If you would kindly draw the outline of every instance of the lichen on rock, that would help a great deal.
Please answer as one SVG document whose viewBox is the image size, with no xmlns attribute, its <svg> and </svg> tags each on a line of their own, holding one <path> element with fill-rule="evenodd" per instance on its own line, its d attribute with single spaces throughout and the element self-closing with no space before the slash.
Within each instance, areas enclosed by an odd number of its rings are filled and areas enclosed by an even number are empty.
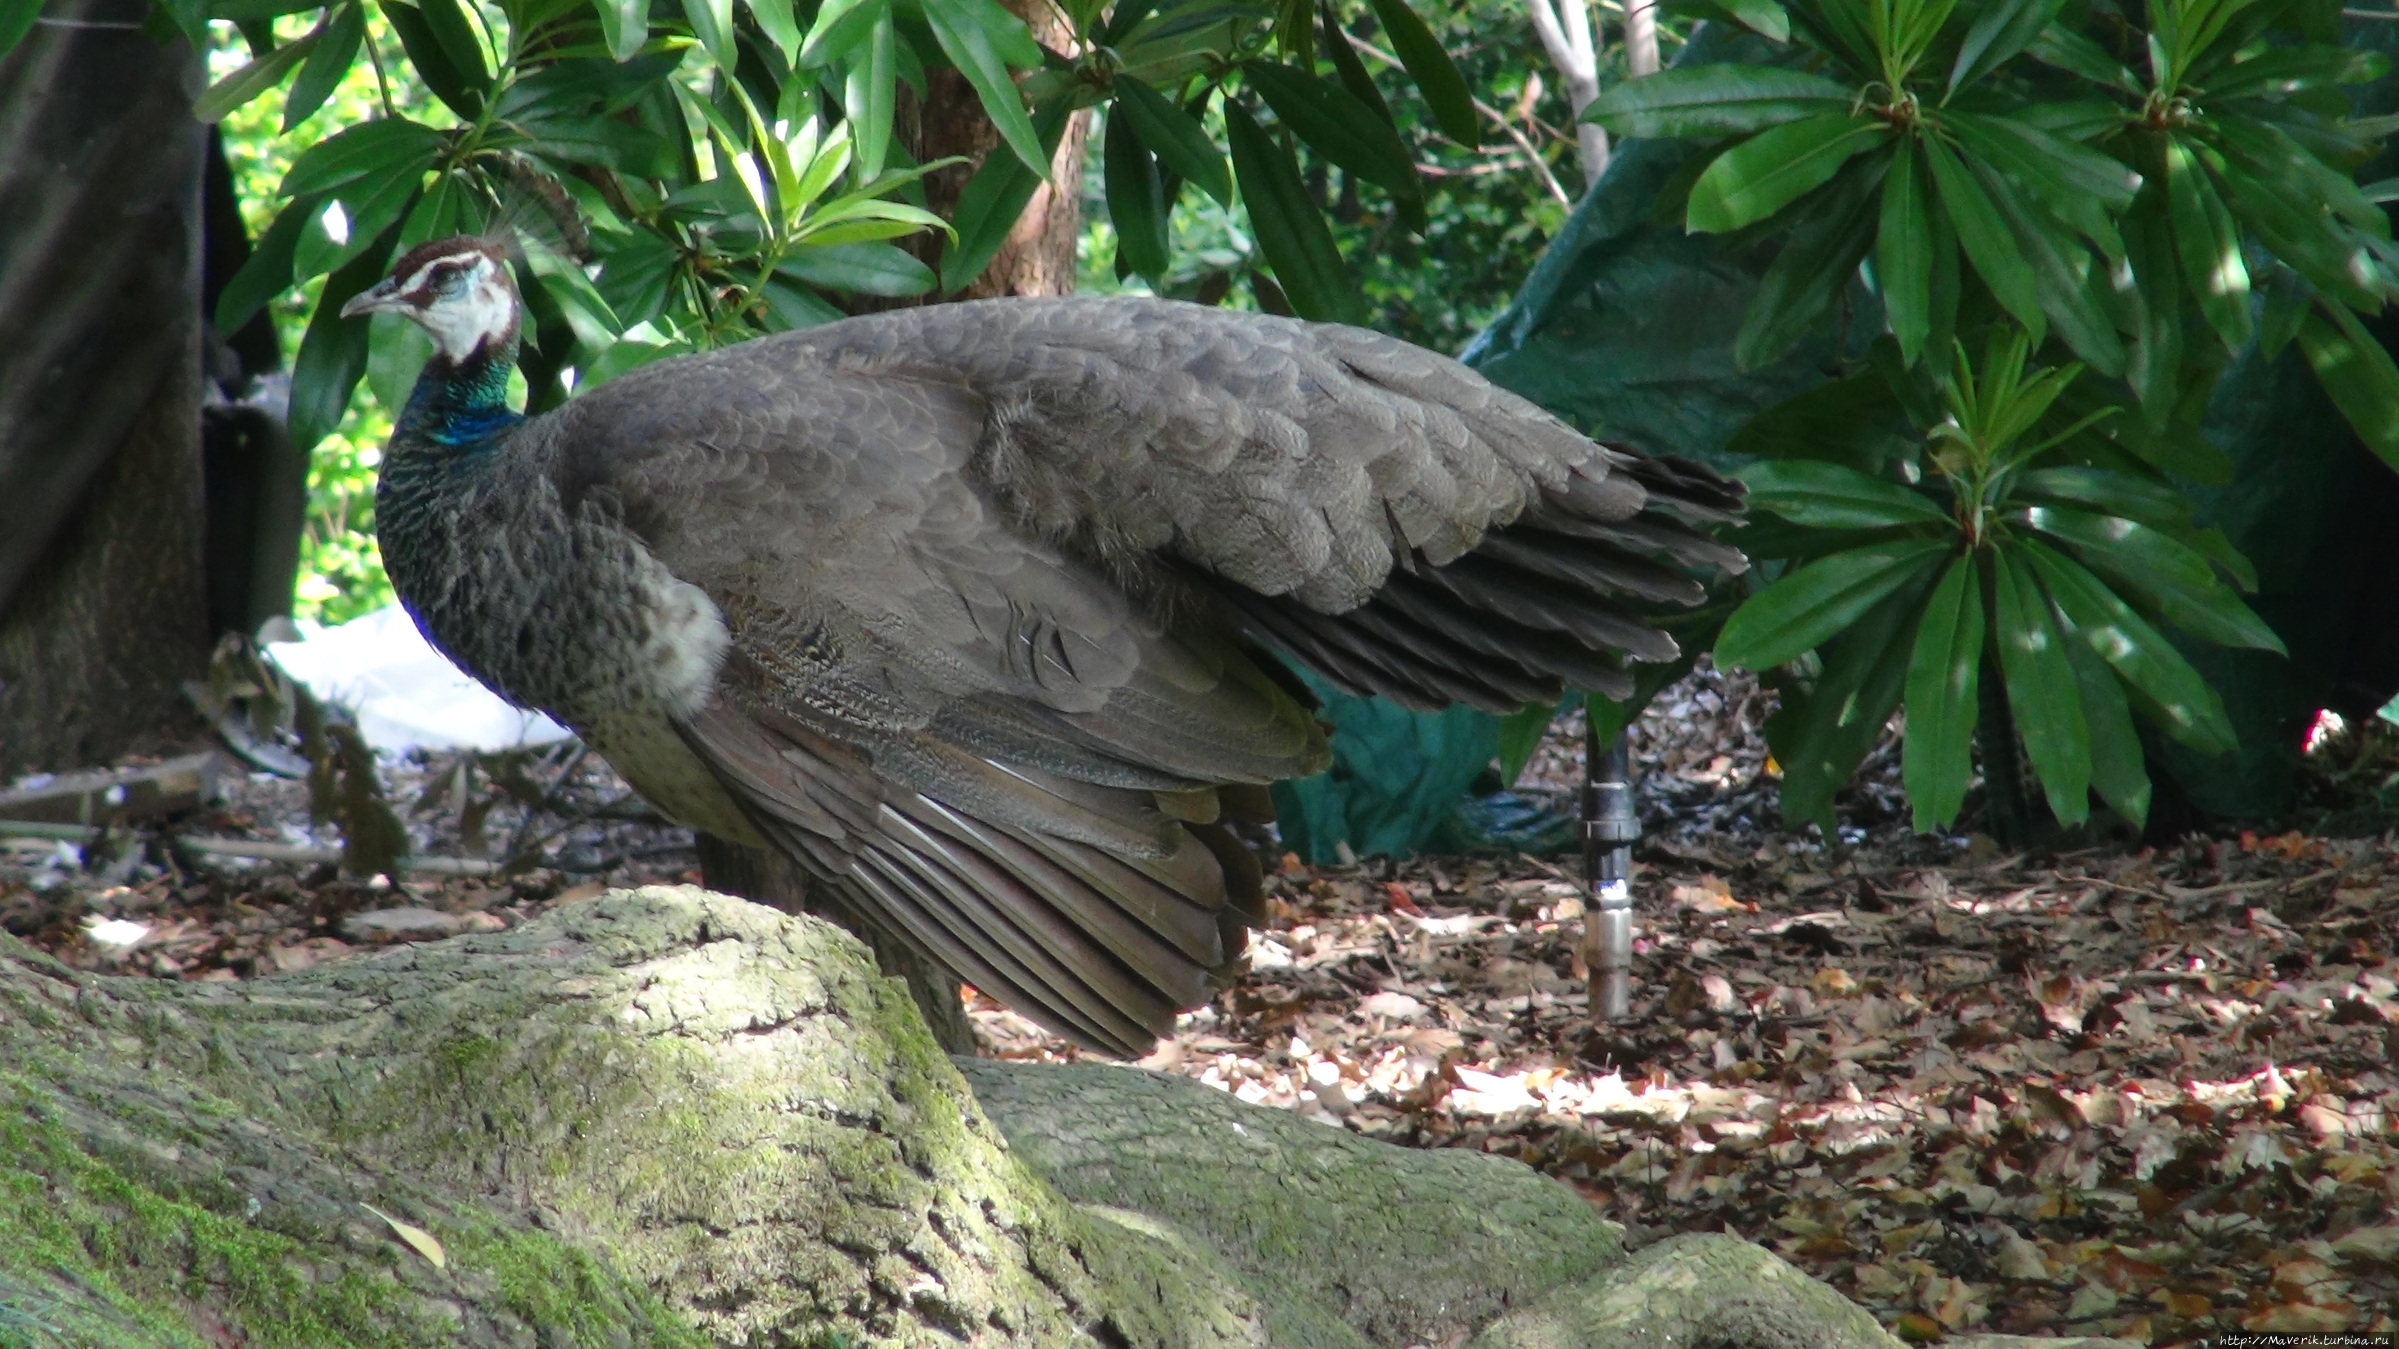
<svg viewBox="0 0 2399 1349">
<path fill-rule="evenodd" d="M 1738 1349 L 1746 1326 L 1791 1326 L 1823 1345 L 1893 1346 L 1864 1313 L 1749 1245 L 1722 1238 L 1625 1257 L 1616 1230 L 1571 1191 L 1511 1161 L 1455 1152 L 1408 1152 L 1137 1069 L 954 1063 L 940 1052 L 901 981 L 880 976 L 866 948 L 830 925 L 687 887 L 615 892 L 502 933 L 463 937 L 244 983 L 176 983 L 83 975 L 0 935 L 0 1349 L 146 1349 L 467 1346 L 1008 1346 L 1205 1349 L 1455 1343 L 1478 1332 L 1488 1349 L 1685 1342 L 1699 1329 Z M 1725 1319 L 1724 1307 L 1768 1308 L 1785 1321 Z"/>
</svg>

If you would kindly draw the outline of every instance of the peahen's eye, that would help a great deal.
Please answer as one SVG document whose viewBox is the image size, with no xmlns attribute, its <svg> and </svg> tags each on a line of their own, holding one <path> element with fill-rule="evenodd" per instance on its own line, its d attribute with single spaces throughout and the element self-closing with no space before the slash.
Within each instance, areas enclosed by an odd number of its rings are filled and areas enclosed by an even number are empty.
<svg viewBox="0 0 2399 1349">
<path fill-rule="evenodd" d="M 444 268 L 438 272 L 434 280 L 434 289 L 437 296 L 447 297 L 456 295 L 462 291 L 466 283 L 466 272 L 461 268 Z"/>
</svg>

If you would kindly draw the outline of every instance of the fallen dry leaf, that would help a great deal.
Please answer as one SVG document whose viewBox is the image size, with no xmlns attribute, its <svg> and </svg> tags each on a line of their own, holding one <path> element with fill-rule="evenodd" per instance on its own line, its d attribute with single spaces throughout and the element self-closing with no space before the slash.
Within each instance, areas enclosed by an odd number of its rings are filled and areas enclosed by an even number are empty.
<svg viewBox="0 0 2399 1349">
<path fill-rule="evenodd" d="M 372 1205 L 361 1203 L 361 1207 L 383 1220 L 400 1239 L 437 1268 L 446 1268 L 446 1255 L 439 1241 L 427 1231 L 393 1217 Z"/>
</svg>

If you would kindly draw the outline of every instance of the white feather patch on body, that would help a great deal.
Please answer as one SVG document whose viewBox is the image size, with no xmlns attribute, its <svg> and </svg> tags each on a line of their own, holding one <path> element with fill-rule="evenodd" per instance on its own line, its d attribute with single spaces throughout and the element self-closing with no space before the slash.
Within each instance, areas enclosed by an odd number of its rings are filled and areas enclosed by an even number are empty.
<svg viewBox="0 0 2399 1349">
<path fill-rule="evenodd" d="M 721 612 L 703 590 L 679 579 L 652 558 L 644 557 L 639 584 L 649 634 L 643 649 L 643 666 L 651 673 L 653 698 L 669 715 L 686 719 L 706 707 L 730 645 L 730 635 Z"/>
</svg>

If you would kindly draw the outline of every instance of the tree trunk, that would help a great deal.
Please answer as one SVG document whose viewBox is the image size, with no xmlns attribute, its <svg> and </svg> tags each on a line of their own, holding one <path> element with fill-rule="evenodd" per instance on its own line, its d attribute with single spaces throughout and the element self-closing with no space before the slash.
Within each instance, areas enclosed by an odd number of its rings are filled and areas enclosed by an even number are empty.
<svg viewBox="0 0 2399 1349">
<path fill-rule="evenodd" d="M 1070 118 L 1053 155 L 1050 180 L 1036 188 L 1022 216 L 984 273 L 952 299 L 1064 295 L 1074 292 L 1081 225 L 1081 185 L 1091 112 L 1083 109 Z M 925 180 L 927 206 L 945 219 L 952 219 L 960 196 L 976 170 L 992 153 L 1010 154 L 965 78 L 952 67 L 927 72 L 927 97 L 913 109 L 912 151 L 920 163 L 959 154 L 970 161 L 935 172 Z M 1041 0 L 1004 0 L 1005 7 L 1027 22 L 1036 40 L 1053 51 L 1067 51 L 1073 36 L 1057 9 Z M 943 240 L 938 236 L 922 236 L 928 264 L 934 264 Z M 903 85 L 900 102 L 914 103 Z"/>
<path fill-rule="evenodd" d="M 1985 824 L 1992 841 L 2004 848 L 2019 848 L 2030 841 L 2035 830 L 2034 797 L 2026 781 L 2017 732 L 2001 666 L 1995 654 L 1985 653 L 1979 677 L 1975 745 L 1985 786 Z"/>
<path fill-rule="evenodd" d="M 1598 94 L 1598 60 L 1602 41 L 1583 0 L 1525 0 L 1539 40 L 1566 89 L 1578 142 L 1578 161 L 1587 194 L 1600 180 L 1611 154 L 1607 130 L 1593 123 L 1579 121 L 1582 113 Z"/>
<path fill-rule="evenodd" d="M 1625 1258 L 1617 1230 L 1573 1192 L 1513 1162 L 1471 1152 L 1408 1152 L 1137 1069 L 967 1063 L 975 1091 L 861 946 L 823 924 L 689 888 L 653 888 L 569 906 L 525 926 L 243 983 L 184 983 L 84 975 L 0 935 L 0 1343 L 124 1349 L 205 1344 L 399 1346 L 671 1345 L 1352 1346 L 1474 1342 L 1477 1346 L 1713 1344 L 1729 1349 L 1897 1349 L 1866 1314 L 1757 1248 L 1721 1236 L 1680 1239 Z"/>
<path fill-rule="evenodd" d="M 1624 26 L 1628 78 L 1637 79 L 1657 72 L 1662 67 L 1656 27 L 1656 0 L 1626 0 Z"/>
<path fill-rule="evenodd" d="M 31 769 L 104 762 L 194 728 L 179 683 L 204 671 L 208 654 L 200 451 L 199 207 L 204 128 L 190 116 L 199 65 L 184 42 L 163 47 L 140 29 L 150 10 L 141 0 L 56 0 L 20 46 L 0 63 L 0 615 L 0 779 Z"/>
</svg>

